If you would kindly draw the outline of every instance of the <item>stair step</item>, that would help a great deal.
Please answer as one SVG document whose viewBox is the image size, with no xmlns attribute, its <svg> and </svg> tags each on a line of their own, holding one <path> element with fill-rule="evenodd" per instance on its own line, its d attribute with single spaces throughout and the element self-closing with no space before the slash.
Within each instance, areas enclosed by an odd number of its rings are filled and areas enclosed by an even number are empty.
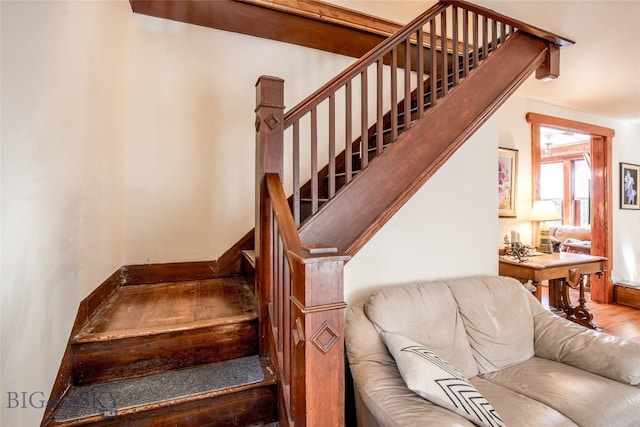
<svg viewBox="0 0 640 427">
<path fill-rule="evenodd" d="M 110 425 L 130 425 L 134 421 L 153 420 L 153 426 L 222 425 L 262 425 L 274 422 L 277 415 L 275 409 L 276 393 L 275 389 L 276 381 L 268 359 L 260 359 L 257 355 L 242 358 L 137 378 L 85 386 L 72 387 L 66 394 L 54 416 L 53 425 L 82 425 L 100 422 Z M 221 411 L 218 404 L 233 405 L 233 411 Z"/>
<path fill-rule="evenodd" d="M 242 276 L 195 281 L 121 287 L 79 333 L 72 339 L 74 383 L 79 385 L 135 377 L 257 354 L 257 317 L 254 298 L 251 286 Z"/>
</svg>

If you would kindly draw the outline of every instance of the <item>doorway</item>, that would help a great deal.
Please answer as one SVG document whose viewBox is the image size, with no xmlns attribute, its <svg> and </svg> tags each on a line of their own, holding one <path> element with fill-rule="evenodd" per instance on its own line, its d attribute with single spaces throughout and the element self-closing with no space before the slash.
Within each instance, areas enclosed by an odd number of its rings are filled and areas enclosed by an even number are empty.
<svg viewBox="0 0 640 427">
<path fill-rule="evenodd" d="M 613 303 L 613 284 L 611 280 L 611 271 L 613 263 L 612 234 L 612 140 L 615 132 L 611 129 L 580 122 L 530 112 L 526 115 L 526 119 L 531 125 L 532 187 L 533 200 L 540 200 L 542 188 L 541 178 L 542 160 L 543 151 L 546 147 L 541 141 L 542 136 L 549 133 L 548 129 L 552 129 L 559 133 L 572 134 L 578 134 L 588 136 L 589 157 L 584 157 L 584 161 L 590 163 L 590 178 L 589 197 L 590 201 L 588 210 L 583 209 L 584 203 L 581 199 L 577 203 L 575 197 L 563 198 L 563 204 L 560 210 L 564 213 L 563 218 L 570 219 L 567 223 L 572 223 L 579 218 L 582 223 L 586 222 L 583 215 L 588 215 L 588 222 L 591 227 L 591 254 L 608 258 L 606 272 L 600 277 L 595 276 L 591 278 L 591 299 L 600 303 Z M 563 188 L 573 183 L 564 181 Z"/>
</svg>

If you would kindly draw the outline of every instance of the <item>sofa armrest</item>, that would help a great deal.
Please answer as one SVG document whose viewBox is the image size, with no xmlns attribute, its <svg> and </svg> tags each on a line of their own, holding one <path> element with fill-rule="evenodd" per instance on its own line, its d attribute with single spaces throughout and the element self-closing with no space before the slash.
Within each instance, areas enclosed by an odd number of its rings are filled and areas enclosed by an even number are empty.
<svg viewBox="0 0 640 427">
<path fill-rule="evenodd" d="M 560 362 L 631 385 L 640 385 L 640 343 L 635 342 L 586 328 L 562 318 L 544 309 L 535 298 L 531 296 L 530 303 L 534 320 L 534 350 L 536 356 Z"/>
</svg>

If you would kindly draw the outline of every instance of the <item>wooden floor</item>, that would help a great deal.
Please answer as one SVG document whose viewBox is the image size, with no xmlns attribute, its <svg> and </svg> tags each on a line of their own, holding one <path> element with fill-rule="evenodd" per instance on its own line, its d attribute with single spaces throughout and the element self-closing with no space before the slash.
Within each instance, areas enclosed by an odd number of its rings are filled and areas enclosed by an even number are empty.
<svg viewBox="0 0 640 427">
<path fill-rule="evenodd" d="M 216 279 L 174 283 L 162 283 L 153 285 L 120 287 L 101 310 L 77 336 L 76 341 L 126 337 L 133 334 L 150 333 L 209 325 L 222 322 L 229 323 L 241 317 L 255 316 L 253 295 L 249 286 L 243 277 L 235 279 Z"/>
<path fill-rule="evenodd" d="M 590 300 L 590 296 L 587 292 L 585 296 L 587 303 L 587 308 L 590 309 L 594 316 L 593 323 L 600 328 L 606 333 L 635 341 L 640 343 L 640 310 L 630 307 L 617 304 L 600 304 Z M 542 290 L 542 303 L 548 306 L 548 289 L 545 285 Z M 573 290 L 570 293 L 572 304 L 577 305 L 578 297 L 578 292 Z"/>
</svg>

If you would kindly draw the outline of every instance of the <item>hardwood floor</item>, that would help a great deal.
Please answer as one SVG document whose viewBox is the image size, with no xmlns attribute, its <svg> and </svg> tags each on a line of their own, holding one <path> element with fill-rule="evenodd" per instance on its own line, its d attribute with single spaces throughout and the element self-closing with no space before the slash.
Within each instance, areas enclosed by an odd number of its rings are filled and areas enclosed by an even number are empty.
<svg viewBox="0 0 640 427">
<path fill-rule="evenodd" d="M 590 295 L 586 292 L 587 306 L 592 312 L 594 317 L 593 323 L 602 329 L 603 332 L 638 342 L 640 343 L 640 309 L 617 304 L 600 304 L 590 300 Z M 545 285 L 542 294 L 542 304 L 548 306 L 548 289 Z M 578 291 L 571 290 L 570 294 L 572 302 L 576 305 L 578 298 Z"/>
</svg>

